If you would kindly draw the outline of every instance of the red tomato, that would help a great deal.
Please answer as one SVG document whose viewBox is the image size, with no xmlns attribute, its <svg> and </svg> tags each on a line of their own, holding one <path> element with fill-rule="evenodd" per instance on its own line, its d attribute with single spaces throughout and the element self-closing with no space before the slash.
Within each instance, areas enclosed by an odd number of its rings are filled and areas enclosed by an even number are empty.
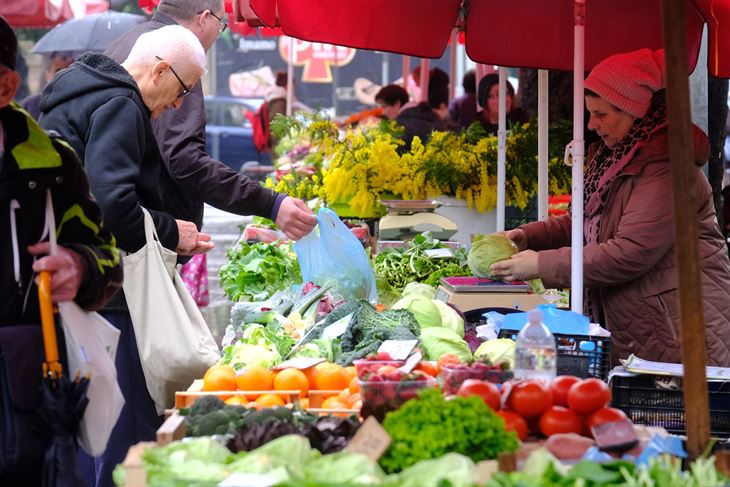
<svg viewBox="0 0 730 487">
<path fill-rule="evenodd" d="M 543 413 L 540 419 L 540 431 L 546 436 L 550 436 L 557 433 L 573 433 L 580 434 L 582 429 L 582 418 L 568 408 L 561 406 L 553 406 Z"/>
<path fill-rule="evenodd" d="M 568 391 L 567 400 L 570 409 L 579 414 L 588 414 L 610 403 L 611 397 L 611 392 L 606 383 L 599 379 L 595 378 L 590 378 L 574 384 Z"/>
<path fill-rule="evenodd" d="M 510 407 L 516 412 L 527 418 L 537 416 L 547 410 L 552 404 L 552 393 L 548 387 L 539 382 L 531 381 L 516 383 L 513 387 L 508 400 Z"/>
<path fill-rule="evenodd" d="M 445 354 L 438 360 L 437 365 L 437 369 L 440 371 L 443 366 L 447 364 L 460 364 L 461 360 L 455 355 L 451 354 Z"/>
<path fill-rule="evenodd" d="M 498 411 L 495 413 L 505 421 L 506 429 L 508 431 L 515 431 L 521 441 L 526 438 L 528 431 L 528 427 L 527 423 L 523 417 L 516 413 L 511 411 L 506 411 Z"/>
<path fill-rule="evenodd" d="M 567 393 L 571 386 L 576 383 L 581 381 L 580 378 L 573 376 L 558 376 L 551 382 L 550 386 L 553 396 L 553 404 L 568 407 L 567 398 Z"/>
<path fill-rule="evenodd" d="M 422 361 L 416 366 L 416 370 L 420 370 L 433 377 L 436 377 L 438 374 L 438 369 L 437 365 L 431 362 L 426 361 Z"/>
<path fill-rule="evenodd" d="M 592 436 L 592 427 L 603 423 L 619 421 L 627 419 L 626 413 L 618 409 L 607 407 L 601 407 L 588 416 L 585 421 L 585 429 L 588 435 Z"/>
<path fill-rule="evenodd" d="M 467 379 L 461 385 L 457 393 L 459 396 L 466 397 L 475 395 L 481 397 L 484 402 L 493 410 L 496 411 L 500 409 L 500 394 L 498 388 L 492 383 L 483 381 L 476 379 Z"/>
</svg>

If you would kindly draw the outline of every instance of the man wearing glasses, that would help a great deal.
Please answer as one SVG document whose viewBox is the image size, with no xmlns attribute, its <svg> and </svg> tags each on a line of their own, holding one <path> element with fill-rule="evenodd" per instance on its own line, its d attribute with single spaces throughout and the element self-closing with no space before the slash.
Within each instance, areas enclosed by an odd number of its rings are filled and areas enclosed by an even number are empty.
<svg viewBox="0 0 730 487">
<path fill-rule="evenodd" d="M 195 222 L 200 230 L 202 224 L 204 202 L 223 210 L 242 215 L 256 215 L 272 219 L 291 239 L 298 239 L 310 232 L 317 219 L 301 200 L 275 193 L 242 174 L 231 169 L 221 162 L 211 158 L 206 152 L 205 115 L 204 99 L 201 83 L 196 83 L 178 110 L 169 111 L 153 122 L 154 129 L 163 159 L 176 186 L 174 191 L 164 194 L 166 206 L 176 217 Z M 172 24 L 182 25 L 195 34 L 206 51 L 213 45 L 219 34 L 227 29 L 223 0 L 161 0 L 157 9 L 150 21 L 141 24 L 117 39 L 107 53 L 112 58 L 118 61 L 125 59 L 132 45 L 139 35 Z"/>
<path fill-rule="evenodd" d="M 146 242 L 142 206 L 152 215 L 160 243 L 182 255 L 205 253 L 214 246 L 209 236 L 198 232 L 194 223 L 179 219 L 167 212 L 161 191 L 164 168 L 150 123 L 170 108 L 177 108 L 206 69 L 206 57 L 198 38 L 185 28 L 174 24 L 140 36 L 126 59 L 120 64 L 100 53 L 87 53 L 81 56 L 67 69 L 57 75 L 43 91 L 40 106 L 42 127 L 60 133 L 76 151 L 83 163 L 90 182 L 91 192 L 101 208 L 104 222 L 116 238 L 119 249 L 129 253 L 137 252 Z M 127 304 L 123 292 L 119 293 L 99 312 L 121 332 L 116 358 L 118 381 L 126 402 L 103 455 L 94 461 L 87 457 L 84 473 L 92 485 L 112 486 L 112 470 L 122 462 L 130 446 L 140 441 L 154 440 L 156 431 L 161 424 L 144 379 Z"/>
</svg>

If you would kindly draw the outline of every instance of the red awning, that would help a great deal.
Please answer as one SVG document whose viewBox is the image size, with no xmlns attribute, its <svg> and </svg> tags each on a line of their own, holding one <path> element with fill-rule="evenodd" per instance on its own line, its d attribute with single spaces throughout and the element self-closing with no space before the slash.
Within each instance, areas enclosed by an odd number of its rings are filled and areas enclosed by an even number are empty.
<svg viewBox="0 0 730 487">
<path fill-rule="evenodd" d="M 387 51 L 428 58 L 440 58 L 447 45 L 452 29 L 460 23 L 460 14 L 465 18 L 466 50 L 472 60 L 486 64 L 571 70 L 573 65 L 573 0 L 522 0 L 511 2 L 500 0 L 470 0 L 468 11 L 462 11 L 462 0 L 454 0 L 340 0 L 238 0 L 236 18 L 253 24 L 280 25 L 286 35 L 309 41 L 327 43 L 365 49 Z M 645 47 L 656 49 L 662 47 L 661 0 L 586 0 L 586 69 L 609 55 Z M 730 77 L 730 13 L 730 3 L 726 0 L 686 0 L 688 14 L 687 31 L 692 67 L 696 64 L 703 23 L 708 23 L 710 36 L 708 70 L 715 76 Z"/>
<path fill-rule="evenodd" d="M 67 0 L 15 0 L 0 2 L 0 14 L 15 28 L 50 28 L 59 23 L 72 18 L 82 17 L 89 14 L 108 11 L 109 3 L 104 0 L 87 0 L 83 3 L 77 2 L 72 3 Z"/>
</svg>

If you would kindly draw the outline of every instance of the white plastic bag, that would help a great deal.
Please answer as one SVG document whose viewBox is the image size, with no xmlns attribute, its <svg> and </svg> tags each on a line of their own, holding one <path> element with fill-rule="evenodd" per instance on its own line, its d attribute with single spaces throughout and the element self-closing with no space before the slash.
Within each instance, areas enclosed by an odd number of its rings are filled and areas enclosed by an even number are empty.
<svg viewBox="0 0 730 487">
<path fill-rule="evenodd" d="M 73 301 L 58 303 L 65 338 L 68 363 L 68 375 L 72 380 L 78 373 L 82 376 L 89 375 L 90 379 L 87 394 L 89 402 L 81 422 L 78 438 L 80 446 L 91 456 L 99 456 L 104 452 L 113 429 L 118 419 L 125 401 L 117 381 L 115 358 L 120 332 L 96 312 L 85 312 Z"/>
</svg>

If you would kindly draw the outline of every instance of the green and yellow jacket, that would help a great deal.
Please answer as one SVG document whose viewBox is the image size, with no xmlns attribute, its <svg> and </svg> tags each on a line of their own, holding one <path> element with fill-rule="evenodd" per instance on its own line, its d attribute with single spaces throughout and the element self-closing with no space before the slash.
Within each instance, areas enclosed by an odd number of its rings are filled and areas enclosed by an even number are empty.
<svg viewBox="0 0 730 487">
<path fill-rule="evenodd" d="M 2 155 L 0 159 L 0 327 L 21 324 L 34 324 L 40 322 L 34 275 L 32 268 L 33 256 L 28 253 L 27 247 L 42 240 L 45 221 L 46 190 L 51 189 L 56 223 L 57 244 L 73 249 L 81 256 L 84 267 L 84 279 L 75 300 L 83 309 L 92 310 L 100 308 L 121 288 L 122 272 L 119 251 L 114 237 L 103 225 L 100 209 L 92 197 L 84 170 L 74 150 L 62 140 L 45 132 L 25 111 L 14 103 L 0 110 L 4 143 L 0 148 Z"/>
</svg>

